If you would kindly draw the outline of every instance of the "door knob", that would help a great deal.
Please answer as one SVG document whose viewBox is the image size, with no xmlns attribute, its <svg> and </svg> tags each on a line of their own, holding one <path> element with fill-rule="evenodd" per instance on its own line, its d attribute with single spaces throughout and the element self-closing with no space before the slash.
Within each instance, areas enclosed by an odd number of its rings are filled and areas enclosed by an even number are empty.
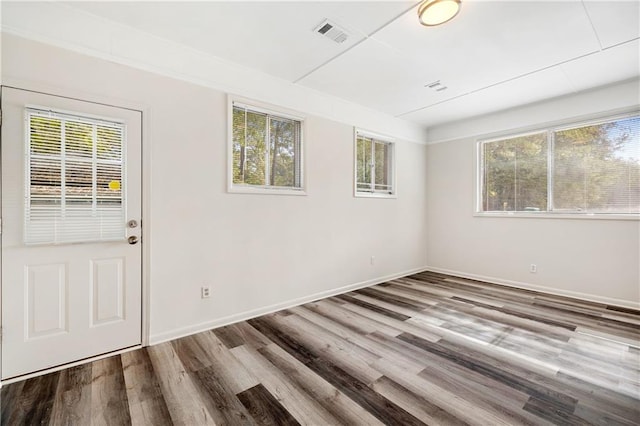
<svg viewBox="0 0 640 426">
<path fill-rule="evenodd" d="M 138 243 L 138 237 L 136 236 L 129 236 L 127 241 L 128 241 L 129 244 L 133 245 Z"/>
<path fill-rule="evenodd" d="M 130 228 L 136 228 L 138 225 L 137 221 L 132 219 L 128 221 L 127 226 Z"/>
</svg>

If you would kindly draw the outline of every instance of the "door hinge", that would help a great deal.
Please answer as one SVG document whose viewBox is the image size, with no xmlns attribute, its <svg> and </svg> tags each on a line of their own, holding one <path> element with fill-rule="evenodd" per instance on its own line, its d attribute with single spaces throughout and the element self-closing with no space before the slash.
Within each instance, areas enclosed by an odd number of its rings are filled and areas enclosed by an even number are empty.
<svg viewBox="0 0 640 426">
<path fill-rule="evenodd" d="M 2 113 L 2 109 L 0 109 L 0 128 L 2 125 L 2 118 L 3 114 Z"/>
<path fill-rule="evenodd" d="M 2 233 L 2 218 L 0 218 L 0 236 Z"/>
</svg>

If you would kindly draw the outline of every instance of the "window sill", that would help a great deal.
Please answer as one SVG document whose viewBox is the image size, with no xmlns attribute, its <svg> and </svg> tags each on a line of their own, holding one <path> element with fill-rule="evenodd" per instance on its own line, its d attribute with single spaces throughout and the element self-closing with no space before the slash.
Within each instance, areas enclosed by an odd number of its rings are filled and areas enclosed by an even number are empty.
<svg viewBox="0 0 640 426">
<path fill-rule="evenodd" d="M 370 198 L 391 199 L 396 199 L 397 197 L 396 193 L 392 194 L 376 193 L 361 192 L 357 192 L 353 195 L 358 198 Z"/>
<path fill-rule="evenodd" d="M 560 213 L 542 212 L 538 213 L 524 212 L 476 212 L 472 215 L 475 217 L 494 218 L 525 218 L 529 219 L 533 218 L 546 219 L 572 219 L 603 220 L 627 220 L 636 221 L 640 220 L 640 214 L 606 214 L 584 213 Z"/>
<path fill-rule="evenodd" d="M 293 188 L 275 188 L 255 186 L 239 186 L 235 185 L 228 188 L 228 193 L 243 194 L 250 194 L 273 195 L 278 195 L 301 196 L 306 196 L 307 194 L 304 188 L 295 189 Z"/>
</svg>

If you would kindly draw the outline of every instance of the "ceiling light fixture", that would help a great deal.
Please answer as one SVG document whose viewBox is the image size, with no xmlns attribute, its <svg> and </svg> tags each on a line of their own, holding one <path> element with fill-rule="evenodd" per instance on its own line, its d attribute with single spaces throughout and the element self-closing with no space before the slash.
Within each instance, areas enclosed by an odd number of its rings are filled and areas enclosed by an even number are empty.
<svg viewBox="0 0 640 426">
<path fill-rule="evenodd" d="M 424 0 L 420 5 L 418 9 L 418 16 L 421 24 L 427 26 L 436 26 L 447 22 L 456 16 L 460 9 L 461 0 Z"/>
</svg>

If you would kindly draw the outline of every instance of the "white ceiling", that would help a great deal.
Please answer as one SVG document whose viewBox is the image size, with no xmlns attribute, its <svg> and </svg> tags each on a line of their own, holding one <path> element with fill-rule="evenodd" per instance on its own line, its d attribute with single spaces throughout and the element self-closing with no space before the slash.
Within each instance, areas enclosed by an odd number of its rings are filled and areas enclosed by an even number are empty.
<svg viewBox="0 0 640 426">
<path fill-rule="evenodd" d="M 609 1 L 573 0 L 545 1 L 516 1 L 464 0 L 457 18 L 442 26 L 429 28 L 419 25 L 416 14 L 418 2 L 395 1 L 353 2 L 323 1 L 243 2 L 68 2 L 69 6 L 230 61 L 426 126 L 431 126 L 568 94 L 640 76 L 640 0 Z M 345 28 L 351 36 L 345 43 L 337 44 L 311 31 L 326 18 Z M 448 88 L 439 92 L 424 86 L 438 80 Z"/>
</svg>

